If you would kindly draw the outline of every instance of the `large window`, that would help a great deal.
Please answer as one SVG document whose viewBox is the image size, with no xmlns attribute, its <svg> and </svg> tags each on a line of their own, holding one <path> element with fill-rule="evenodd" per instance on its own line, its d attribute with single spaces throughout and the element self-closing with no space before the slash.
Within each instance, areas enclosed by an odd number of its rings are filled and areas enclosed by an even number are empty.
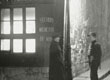
<svg viewBox="0 0 110 80">
<path fill-rule="evenodd" d="M 14 9 L 13 13 L 14 11 L 13 16 L 13 33 L 16 34 L 22 34 L 23 32 L 23 15 L 22 8 L 18 8 Z"/>
<path fill-rule="evenodd" d="M 1 17 L 0 18 L 1 26 L 0 24 L 1 31 L 0 29 L 1 37 L 0 46 L 1 44 L 0 48 L 1 46 L 0 50 L 3 51 L 7 51 L 7 52 L 9 51 L 13 53 L 36 53 L 36 37 L 32 37 L 34 35 L 36 35 L 36 26 L 35 7 L 28 7 L 26 8 L 4 8 L 0 10 Z M 30 35 L 31 33 L 31 36 Z"/>
<path fill-rule="evenodd" d="M 1 51 L 6 50 L 4 51 L 9 51 L 10 49 L 10 39 L 1 39 Z"/>
<path fill-rule="evenodd" d="M 1 34 L 10 34 L 10 9 L 1 9 Z"/>
<path fill-rule="evenodd" d="M 35 51 L 35 39 L 26 39 L 26 52 L 29 53 L 34 53 Z"/>
<path fill-rule="evenodd" d="M 35 8 L 26 8 L 26 32 L 27 34 L 34 33 L 35 33 Z"/>
</svg>

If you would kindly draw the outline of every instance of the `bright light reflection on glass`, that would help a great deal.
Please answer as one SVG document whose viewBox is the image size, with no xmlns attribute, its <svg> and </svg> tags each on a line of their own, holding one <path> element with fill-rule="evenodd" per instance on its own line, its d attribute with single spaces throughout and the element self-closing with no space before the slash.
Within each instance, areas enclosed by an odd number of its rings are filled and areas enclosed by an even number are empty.
<svg viewBox="0 0 110 80">
<path fill-rule="evenodd" d="M 35 50 L 36 46 L 35 39 L 26 39 L 26 53 L 35 53 L 35 52 L 36 48 Z"/>
<path fill-rule="evenodd" d="M 10 9 L 1 9 L 1 20 L 8 21 L 10 20 Z"/>
<path fill-rule="evenodd" d="M 10 40 L 8 39 L 2 39 L 1 42 L 1 51 L 9 51 L 10 49 Z"/>
<path fill-rule="evenodd" d="M 15 8 L 14 11 L 14 18 L 13 16 L 14 20 L 22 20 L 22 8 Z"/>
<path fill-rule="evenodd" d="M 35 8 L 26 8 L 26 20 L 35 20 Z"/>
<path fill-rule="evenodd" d="M 21 39 L 14 39 L 13 42 L 13 52 L 16 53 L 22 53 L 23 51 L 23 40 Z"/>
<path fill-rule="evenodd" d="M 22 34 L 23 32 L 23 25 L 22 21 L 14 21 L 13 32 L 15 34 Z"/>
<path fill-rule="evenodd" d="M 26 33 L 35 33 L 35 21 L 26 21 Z"/>
<path fill-rule="evenodd" d="M 1 22 L 1 34 L 10 34 L 10 22 Z"/>
</svg>

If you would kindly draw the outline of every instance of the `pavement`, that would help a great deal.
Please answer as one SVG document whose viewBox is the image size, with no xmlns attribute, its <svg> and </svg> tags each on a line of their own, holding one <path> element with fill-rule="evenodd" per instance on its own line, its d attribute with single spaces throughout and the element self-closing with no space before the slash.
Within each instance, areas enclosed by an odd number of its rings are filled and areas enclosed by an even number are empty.
<svg viewBox="0 0 110 80">
<path fill-rule="evenodd" d="M 110 58 L 107 59 L 101 63 L 101 69 L 98 70 L 98 74 L 99 80 L 110 80 Z M 90 70 L 87 71 L 78 76 L 73 79 L 74 80 L 90 80 Z"/>
</svg>

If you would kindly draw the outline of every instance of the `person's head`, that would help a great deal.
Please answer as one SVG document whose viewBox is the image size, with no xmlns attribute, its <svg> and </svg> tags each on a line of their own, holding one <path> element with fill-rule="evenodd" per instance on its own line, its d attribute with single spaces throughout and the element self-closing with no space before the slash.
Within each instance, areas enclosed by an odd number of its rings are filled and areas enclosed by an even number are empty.
<svg viewBox="0 0 110 80">
<path fill-rule="evenodd" d="M 58 36 L 54 38 L 55 43 L 56 42 L 60 42 L 60 37 Z"/>
<path fill-rule="evenodd" d="M 91 42 L 92 41 L 96 40 L 97 35 L 95 34 L 97 33 L 92 32 L 87 36 L 90 37 Z"/>
<path fill-rule="evenodd" d="M 53 40 L 56 42 L 60 42 L 60 35 L 57 34 L 53 36 Z"/>
</svg>

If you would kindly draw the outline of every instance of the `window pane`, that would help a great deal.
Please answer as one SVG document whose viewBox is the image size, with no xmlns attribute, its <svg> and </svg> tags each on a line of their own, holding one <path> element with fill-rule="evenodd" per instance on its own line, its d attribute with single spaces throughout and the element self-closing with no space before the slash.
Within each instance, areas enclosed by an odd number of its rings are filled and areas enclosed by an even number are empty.
<svg viewBox="0 0 110 80">
<path fill-rule="evenodd" d="M 1 20 L 10 20 L 10 9 L 1 9 Z"/>
<path fill-rule="evenodd" d="M 26 39 L 26 52 L 29 53 L 35 53 L 35 39 Z"/>
<path fill-rule="evenodd" d="M 16 53 L 22 53 L 23 51 L 23 44 L 22 39 L 14 39 L 13 42 L 13 52 Z"/>
<path fill-rule="evenodd" d="M 14 21 L 13 32 L 15 34 L 22 34 L 23 32 L 23 22 L 21 21 Z"/>
<path fill-rule="evenodd" d="M 8 39 L 2 39 L 1 42 L 1 52 L 2 50 L 9 51 L 10 49 L 10 40 Z"/>
<path fill-rule="evenodd" d="M 26 8 L 26 20 L 35 20 L 35 8 Z"/>
<path fill-rule="evenodd" d="M 35 21 L 26 21 L 26 33 L 35 33 Z"/>
<path fill-rule="evenodd" d="M 10 34 L 10 22 L 1 22 L 1 34 Z"/>
<path fill-rule="evenodd" d="M 14 11 L 14 20 L 22 20 L 22 8 L 15 8 Z"/>
</svg>

